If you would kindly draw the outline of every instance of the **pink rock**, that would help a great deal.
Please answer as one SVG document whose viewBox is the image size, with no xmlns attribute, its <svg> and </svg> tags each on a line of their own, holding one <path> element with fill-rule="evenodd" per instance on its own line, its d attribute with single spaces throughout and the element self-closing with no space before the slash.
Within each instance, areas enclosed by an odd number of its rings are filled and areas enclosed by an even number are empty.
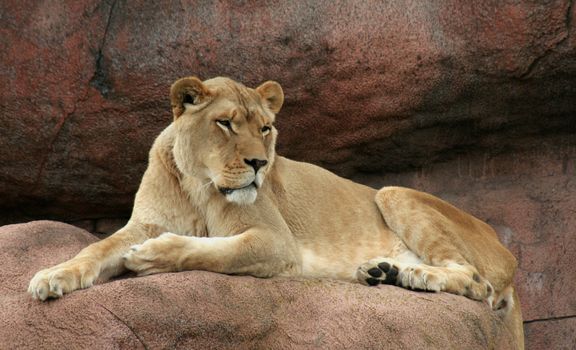
<svg viewBox="0 0 576 350">
<path fill-rule="evenodd" d="M 3 264 L 0 274 L 3 292 L 0 298 L 0 336 L 2 347 L 24 349 L 86 348 L 175 348 L 192 349 L 223 348 L 227 349 L 250 348 L 282 349 L 289 348 L 411 348 L 441 349 L 452 348 L 481 349 L 491 348 L 506 349 L 514 347 L 514 341 L 504 329 L 499 318 L 484 304 L 446 293 L 420 293 L 389 286 L 374 288 L 331 280 L 265 279 L 223 275 L 199 271 L 155 275 L 143 278 L 126 278 L 100 284 L 88 289 L 74 292 L 61 299 L 42 303 L 31 299 L 25 291 L 29 280 L 37 270 L 72 256 L 82 247 L 96 240 L 82 229 L 55 222 L 40 221 L 19 225 L 11 225 L 0 228 L 0 254 Z"/>
<path fill-rule="evenodd" d="M 511 4 L 490 1 L 398 2 L 317 1 L 267 4 L 197 3 L 192 6 L 169 6 L 163 3 L 104 2 L 85 0 L 55 5 L 6 2 L 0 5 L 5 22 L 0 31 L 4 49 L 0 59 L 0 85 L 10 87 L 0 91 L 0 164 L 0 207 L 4 208 L 4 222 L 39 217 L 53 217 L 68 220 L 129 216 L 133 197 L 146 164 L 148 150 L 155 136 L 172 120 L 167 96 L 170 83 L 183 76 L 193 74 L 206 78 L 224 74 L 253 86 L 271 78 L 285 86 L 286 104 L 278 119 L 280 152 L 287 156 L 322 165 L 350 178 L 368 172 L 382 174 L 415 169 L 474 149 L 494 154 L 535 144 L 540 133 L 564 133 L 574 129 L 571 117 L 575 112 L 576 32 L 572 24 L 575 10 L 568 0 L 544 4 L 525 2 Z M 513 142 L 524 136 L 528 142 Z"/>
<path fill-rule="evenodd" d="M 535 340 L 530 343 L 528 349 L 576 349 L 576 334 L 573 329 L 576 329 L 576 317 L 570 317 L 572 318 L 554 319 L 546 320 L 528 323 L 525 326 L 526 337 Z"/>
</svg>

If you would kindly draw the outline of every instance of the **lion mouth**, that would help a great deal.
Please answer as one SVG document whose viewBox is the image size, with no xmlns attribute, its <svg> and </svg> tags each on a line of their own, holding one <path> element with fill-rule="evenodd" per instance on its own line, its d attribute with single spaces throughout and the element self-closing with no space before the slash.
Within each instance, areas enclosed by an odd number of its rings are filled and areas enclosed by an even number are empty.
<svg viewBox="0 0 576 350">
<path fill-rule="evenodd" d="M 237 188 L 230 188 L 222 187 L 218 188 L 219 192 L 223 194 L 224 195 L 229 195 L 236 191 L 246 189 L 252 186 L 255 188 L 257 188 L 256 183 L 254 182 L 251 183 L 245 186 Z"/>
</svg>

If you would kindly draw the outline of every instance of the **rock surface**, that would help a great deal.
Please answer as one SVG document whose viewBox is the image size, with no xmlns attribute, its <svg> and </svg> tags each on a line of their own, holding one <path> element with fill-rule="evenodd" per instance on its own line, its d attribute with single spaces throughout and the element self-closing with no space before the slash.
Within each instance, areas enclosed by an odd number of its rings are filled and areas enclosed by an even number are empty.
<svg viewBox="0 0 576 350">
<path fill-rule="evenodd" d="M 445 293 L 420 293 L 389 286 L 375 288 L 335 281 L 276 279 L 260 279 L 249 277 L 234 277 L 200 271 L 154 275 L 149 277 L 120 279 L 70 294 L 61 299 L 43 303 L 32 299 L 25 292 L 29 280 L 38 269 L 57 263 L 76 254 L 78 250 L 97 239 L 82 230 L 62 223 L 40 221 L 0 227 L 0 258 L 3 262 L 0 274 L 2 293 L 0 300 L 0 336 L 2 347 L 24 349 L 81 349 L 88 345 L 92 348 L 123 349 L 161 348 L 204 349 L 214 348 L 223 349 L 254 348 L 279 349 L 293 348 L 366 349 L 383 348 L 406 349 L 440 349 L 455 348 L 478 349 L 506 349 L 513 347 L 513 341 L 503 328 L 500 319 L 484 304 Z"/>
<path fill-rule="evenodd" d="M 169 86 L 178 77 L 193 74 L 206 78 L 224 74 L 252 86 L 273 78 L 284 86 L 287 98 L 285 108 L 277 120 L 281 135 L 279 149 L 286 156 L 320 164 L 348 177 L 365 172 L 387 173 L 412 170 L 474 149 L 494 153 L 534 147 L 533 134 L 574 134 L 576 106 L 576 35 L 573 23 L 575 9 L 568 0 L 542 4 L 531 2 L 509 3 L 489 1 L 397 2 L 317 1 L 274 4 L 236 3 L 199 3 L 189 7 L 170 2 L 138 2 L 85 0 L 72 3 L 3 2 L 0 7 L 4 23 L 0 31 L 0 85 L 10 87 L 0 91 L 0 196 L 6 222 L 29 217 L 48 216 L 67 220 L 126 216 L 147 159 L 147 152 L 155 136 L 170 122 L 171 116 L 167 95 Z"/>
<path fill-rule="evenodd" d="M 553 319 L 545 321 L 538 321 L 527 323 L 524 328 L 526 333 L 525 335 L 527 339 L 532 339 L 529 348 L 534 349 L 564 349 L 568 350 L 572 349 L 576 349 L 576 338 L 574 331 L 576 328 L 576 318 L 563 318 L 559 319 Z"/>
<path fill-rule="evenodd" d="M 574 292 L 576 288 L 576 243 L 572 236 L 576 222 L 576 48 L 576 8 L 571 0 L 543 2 L 453 1 L 419 1 L 385 2 L 329 1 L 266 3 L 243 2 L 199 3 L 187 7 L 175 2 L 144 2 L 84 0 L 57 3 L 26 1 L 0 2 L 0 86 L 0 132 L 0 224 L 47 218 L 78 222 L 84 227 L 106 234 L 129 216 L 132 200 L 146 164 L 148 150 L 155 136 L 172 120 L 167 96 L 170 83 L 181 76 L 195 74 L 203 78 L 226 75 L 254 86 L 267 79 L 279 80 L 286 92 L 286 105 L 278 117 L 280 154 L 321 165 L 343 175 L 373 186 L 405 185 L 436 194 L 496 226 L 505 243 L 519 259 L 518 287 L 526 320 L 544 332 L 527 331 L 527 344 L 541 344 L 550 328 L 545 320 L 562 318 L 569 334 L 576 334 Z"/>
</svg>

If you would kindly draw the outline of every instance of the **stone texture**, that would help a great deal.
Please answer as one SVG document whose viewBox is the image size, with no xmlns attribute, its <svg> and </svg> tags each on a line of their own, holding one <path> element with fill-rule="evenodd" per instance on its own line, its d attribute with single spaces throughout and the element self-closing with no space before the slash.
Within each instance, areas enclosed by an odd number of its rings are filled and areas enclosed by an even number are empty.
<svg viewBox="0 0 576 350">
<path fill-rule="evenodd" d="M 171 81 L 191 73 L 206 78 L 224 74 L 253 86 L 267 79 L 279 80 L 286 92 L 286 106 L 278 117 L 279 153 L 295 159 L 313 162 L 343 175 L 375 186 L 401 184 L 436 194 L 492 223 L 521 262 L 517 280 L 526 320 L 576 316 L 573 291 L 576 286 L 576 274 L 572 262 L 576 256 L 574 239 L 576 184 L 576 54 L 575 6 L 571 0 L 508 2 L 490 0 L 373 2 L 366 1 L 234 2 L 208 2 L 185 6 L 179 2 L 95 1 L 55 2 L 22 0 L 0 2 L 0 85 L 0 118 L 0 224 L 46 217 L 69 221 L 127 217 L 154 138 L 171 119 L 167 94 Z"/>
<path fill-rule="evenodd" d="M 370 349 L 383 347 L 441 349 L 451 348 L 484 349 L 491 348 L 504 349 L 513 347 L 511 336 L 504 329 L 499 318 L 484 304 L 445 293 L 418 293 L 387 285 L 374 288 L 342 282 L 313 280 L 267 279 L 223 275 L 200 271 L 154 275 L 149 277 L 120 279 L 70 294 L 61 299 L 43 303 L 33 300 L 25 292 L 29 280 L 36 270 L 73 256 L 80 248 L 96 239 L 84 231 L 62 223 L 43 221 L 19 225 L 10 225 L 0 228 L 0 259 L 4 262 L 0 272 L 2 295 L 0 299 L 0 337 L 3 347 L 23 349 L 76 349 L 85 348 L 132 349 L 152 348 L 157 349 L 227 349 L 250 348 L 282 349 L 291 348 Z"/>
<path fill-rule="evenodd" d="M 200 3 L 185 7 L 178 2 L 86 1 L 66 3 L 27 1 L 3 2 L 0 6 L 4 21 L 0 37 L 0 83 L 11 88 L 0 91 L 0 146 L 0 196 L 6 222 L 44 216 L 70 220 L 128 215 L 132 199 L 147 160 L 147 151 L 155 136 L 171 120 L 167 94 L 170 83 L 183 75 L 194 74 L 206 78 L 224 74 L 253 86 L 267 79 L 277 79 L 285 88 L 287 100 L 278 122 L 281 133 L 279 149 L 284 155 L 320 164 L 349 177 L 361 172 L 395 172 L 413 169 L 454 156 L 455 152 L 479 149 L 494 153 L 535 145 L 522 142 L 534 134 L 574 132 L 576 49 L 573 21 L 574 10 L 569 1 L 505 3 L 496 1 L 392 2 L 330 1 L 267 3 Z"/>
<path fill-rule="evenodd" d="M 532 349 L 536 350 L 541 349 L 554 349 L 571 350 L 576 348 L 576 334 L 574 331 L 576 328 L 576 317 L 565 319 L 554 319 L 543 322 L 533 322 L 525 325 L 526 338 L 534 340 L 528 344 L 527 349 Z"/>
<path fill-rule="evenodd" d="M 72 225 L 85 230 L 91 233 L 97 233 L 96 230 L 96 220 L 78 220 L 69 222 L 68 223 Z"/>
</svg>

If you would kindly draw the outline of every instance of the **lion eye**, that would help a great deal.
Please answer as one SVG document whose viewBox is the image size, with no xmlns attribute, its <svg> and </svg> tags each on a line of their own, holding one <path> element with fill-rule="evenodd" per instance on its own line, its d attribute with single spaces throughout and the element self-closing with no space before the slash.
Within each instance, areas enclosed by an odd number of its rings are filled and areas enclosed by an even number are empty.
<svg viewBox="0 0 576 350">
<path fill-rule="evenodd" d="M 268 134 L 271 130 L 272 129 L 268 126 L 264 126 L 261 130 L 261 131 L 264 136 Z"/>
<path fill-rule="evenodd" d="M 228 129 L 231 129 L 231 124 L 230 120 L 217 120 L 216 122 L 220 125 Z"/>
</svg>

